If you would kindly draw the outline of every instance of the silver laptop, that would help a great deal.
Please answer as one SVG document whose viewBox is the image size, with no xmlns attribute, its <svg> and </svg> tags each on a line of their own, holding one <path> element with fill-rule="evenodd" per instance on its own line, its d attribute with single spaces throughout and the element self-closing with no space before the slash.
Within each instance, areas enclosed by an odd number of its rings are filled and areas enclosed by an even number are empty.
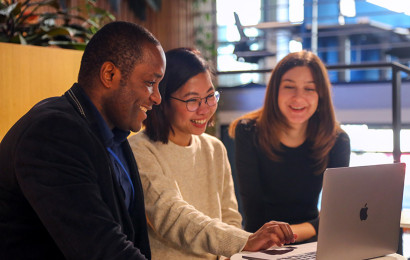
<svg viewBox="0 0 410 260">
<path fill-rule="evenodd" d="M 391 164 L 338 168 L 330 168 L 325 171 L 324 177 L 319 227 L 318 242 L 299 245 L 291 245 L 279 248 L 273 248 L 259 252 L 249 253 L 244 252 L 231 257 L 232 260 L 241 259 L 307 259 L 305 258 L 298 258 L 300 254 L 321 260 L 326 259 L 336 260 L 341 259 L 346 260 L 365 259 L 383 256 L 397 252 L 400 232 L 400 224 L 405 172 L 405 163 L 400 163 Z"/>
</svg>

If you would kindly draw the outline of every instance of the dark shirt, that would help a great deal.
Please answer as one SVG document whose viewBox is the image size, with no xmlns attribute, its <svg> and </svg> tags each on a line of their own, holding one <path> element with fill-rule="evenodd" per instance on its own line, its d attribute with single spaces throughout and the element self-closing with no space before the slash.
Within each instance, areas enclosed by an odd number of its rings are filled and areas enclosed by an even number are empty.
<svg viewBox="0 0 410 260">
<path fill-rule="evenodd" d="M 108 149 L 110 158 L 114 166 L 114 171 L 118 181 L 122 189 L 125 199 L 125 203 L 129 210 L 129 208 L 131 203 L 134 197 L 134 188 L 129 176 L 129 165 L 125 158 L 121 145 L 126 140 L 130 133 L 130 131 L 126 131 L 116 128 L 111 130 L 102 116 L 86 94 L 80 89 L 83 93 L 87 104 L 90 107 L 94 117 L 95 117 L 98 130 L 102 138 L 102 141 L 107 149 Z"/>
<path fill-rule="evenodd" d="M 288 222 L 290 224 L 297 224 L 305 222 L 311 223 L 317 231 L 318 225 L 318 211 L 317 207 L 319 195 L 322 188 L 323 174 L 314 173 L 313 161 L 309 156 L 311 152 L 309 143 L 305 142 L 301 146 L 294 148 L 283 146 L 282 161 L 278 162 L 270 160 L 257 143 L 257 138 L 255 121 L 247 120 L 242 120 L 236 128 L 235 143 L 235 152 L 236 168 L 241 200 L 243 204 L 245 231 L 254 232 L 267 222 L 272 220 Z M 328 168 L 349 166 L 350 154 L 350 141 L 347 133 L 341 132 L 329 154 Z"/>
</svg>

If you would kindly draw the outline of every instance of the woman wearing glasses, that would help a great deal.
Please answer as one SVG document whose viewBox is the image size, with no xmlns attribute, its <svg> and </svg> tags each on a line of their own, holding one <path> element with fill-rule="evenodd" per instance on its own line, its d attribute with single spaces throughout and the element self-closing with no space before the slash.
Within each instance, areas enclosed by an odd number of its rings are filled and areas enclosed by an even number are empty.
<svg viewBox="0 0 410 260">
<path fill-rule="evenodd" d="M 212 83 L 210 69 L 198 52 L 183 47 L 166 52 L 167 67 L 165 75 L 159 86 L 163 102 L 158 106 L 153 107 L 144 123 L 144 130 L 130 138 L 130 143 L 137 161 L 144 191 L 147 218 L 150 226 L 149 231 L 152 259 L 215 259 L 219 256 L 230 256 L 243 250 L 254 251 L 274 245 L 281 245 L 295 241 L 289 224 L 278 222 L 268 222 L 253 235 L 241 229 L 241 217 L 237 209 L 237 203 L 234 193 L 230 167 L 225 148 L 221 142 L 216 138 L 204 133 L 208 124 L 212 123 L 219 96 Z"/>
<path fill-rule="evenodd" d="M 350 142 L 349 138 L 336 121 L 331 96 L 331 87 L 325 66 L 315 54 L 305 51 L 289 54 L 279 62 L 273 71 L 267 87 L 264 106 L 260 109 L 245 115 L 232 123 L 229 130 L 231 136 L 235 138 L 235 149 L 236 167 L 245 223 L 245 230 L 252 232 L 257 229 L 258 225 L 272 219 L 289 222 L 294 233 L 298 235 L 297 242 L 305 242 L 315 240 L 318 228 L 318 200 L 322 187 L 323 173 L 326 168 L 344 167 L 349 165 L 350 151 Z"/>
</svg>

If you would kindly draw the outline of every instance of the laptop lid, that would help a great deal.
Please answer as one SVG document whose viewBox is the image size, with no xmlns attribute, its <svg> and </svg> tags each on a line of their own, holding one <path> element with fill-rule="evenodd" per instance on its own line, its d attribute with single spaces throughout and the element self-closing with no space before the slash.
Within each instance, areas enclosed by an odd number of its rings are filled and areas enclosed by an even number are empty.
<svg viewBox="0 0 410 260">
<path fill-rule="evenodd" d="M 338 168 L 330 168 L 325 171 L 324 176 L 317 248 L 317 259 L 365 259 L 395 253 L 398 248 L 399 234 L 405 172 L 405 163 L 400 163 L 391 164 Z"/>
</svg>

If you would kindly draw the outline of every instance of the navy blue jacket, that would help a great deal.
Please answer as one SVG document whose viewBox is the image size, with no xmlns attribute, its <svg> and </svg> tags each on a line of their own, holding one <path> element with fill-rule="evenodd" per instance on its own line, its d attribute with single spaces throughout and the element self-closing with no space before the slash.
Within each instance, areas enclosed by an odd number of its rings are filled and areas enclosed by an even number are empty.
<svg viewBox="0 0 410 260">
<path fill-rule="evenodd" d="M 127 140 L 122 143 L 122 149 L 130 167 L 130 173 L 135 189 L 136 198 L 129 213 L 126 207 L 123 193 L 116 179 L 111 161 L 98 133 L 96 119 L 92 117 L 91 108 L 86 105 L 84 93 L 76 84 L 62 96 L 46 99 L 36 105 L 13 126 L 0 143 L 0 259 L 88 259 L 150 259 L 150 252 L 142 189 L 136 163 Z"/>
</svg>

